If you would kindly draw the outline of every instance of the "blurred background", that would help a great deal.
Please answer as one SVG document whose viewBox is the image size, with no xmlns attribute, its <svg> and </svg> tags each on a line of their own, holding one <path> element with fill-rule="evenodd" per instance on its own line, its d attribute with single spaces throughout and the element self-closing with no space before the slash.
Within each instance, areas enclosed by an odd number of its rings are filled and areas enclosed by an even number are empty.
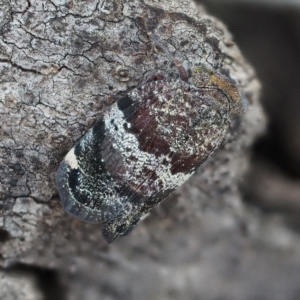
<svg viewBox="0 0 300 300">
<path fill-rule="evenodd" d="M 254 67 L 261 82 L 262 86 L 261 100 L 269 120 L 268 131 L 255 145 L 253 151 L 253 162 L 251 171 L 249 175 L 245 199 L 269 213 L 281 214 L 296 231 L 300 230 L 300 0 L 205 0 L 197 2 L 205 5 L 208 12 L 222 21 L 226 24 L 243 54 Z"/>
</svg>

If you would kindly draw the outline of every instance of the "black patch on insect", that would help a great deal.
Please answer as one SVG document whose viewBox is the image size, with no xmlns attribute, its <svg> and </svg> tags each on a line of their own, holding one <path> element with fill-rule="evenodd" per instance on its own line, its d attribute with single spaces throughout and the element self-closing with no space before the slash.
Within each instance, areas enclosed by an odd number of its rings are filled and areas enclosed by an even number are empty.
<svg viewBox="0 0 300 300">
<path fill-rule="evenodd" d="M 127 118 L 132 115 L 134 111 L 134 107 L 132 99 L 127 95 L 124 96 L 124 97 L 120 99 L 117 103 L 118 103 L 118 107 L 124 114 L 125 118 Z"/>
<path fill-rule="evenodd" d="M 129 129 L 128 125 L 129 124 L 125 122 L 123 125 L 124 129 L 127 131 Z"/>
<path fill-rule="evenodd" d="M 69 173 L 69 179 L 68 181 L 70 189 L 70 192 L 72 195 L 79 203 L 84 204 L 89 202 L 88 196 L 84 193 L 80 191 L 80 185 L 79 178 L 80 178 L 78 169 L 72 169 Z"/>
<path fill-rule="evenodd" d="M 80 143 L 77 143 L 74 148 L 74 152 L 76 156 L 79 156 L 81 153 L 82 152 Z"/>
<path fill-rule="evenodd" d="M 95 124 L 93 127 L 93 134 L 95 135 L 95 139 L 99 142 L 101 142 L 105 136 L 105 124 L 102 116 Z"/>
</svg>

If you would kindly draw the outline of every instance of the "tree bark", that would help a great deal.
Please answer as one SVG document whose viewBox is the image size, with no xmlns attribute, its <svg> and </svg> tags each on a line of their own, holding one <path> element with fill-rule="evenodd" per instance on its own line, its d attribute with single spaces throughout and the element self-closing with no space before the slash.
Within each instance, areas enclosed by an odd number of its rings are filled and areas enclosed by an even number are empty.
<svg viewBox="0 0 300 300">
<path fill-rule="evenodd" d="M 239 187 L 248 168 L 251 144 L 264 129 L 266 120 L 258 100 L 260 85 L 251 66 L 245 61 L 224 25 L 189 1 L 116 1 L 87 1 L 83 2 L 33 1 L 0 1 L 0 111 L 1 117 L 0 140 L 0 259 L 3 275 L 14 266 L 53 269 L 67 288 L 66 299 L 185 299 L 217 297 L 238 261 L 242 260 L 244 268 L 254 263 L 254 257 L 247 256 L 245 251 L 255 251 L 256 243 L 262 225 L 260 215 L 243 204 Z M 91 126 L 104 109 L 142 81 L 145 76 L 159 70 L 169 74 L 177 71 L 160 48 L 154 46 L 147 36 L 140 20 L 141 15 L 146 16 L 151 28 L 172 54 L 188 68 L 199 63 L 224 73 L 234 80 L 247 99 L 249 105 L 247 113 L 234 119 L 227 137 L 227 142 L 202 165 L 191 179 L 175 192 L 129 235 L 108 246 L 101 236 L 101 225 L 86 224 L 71 217 L 64 212 L 59 200 L 54 180 L 57 167 L 70 148 Z M 234 276 L 247 280 L 247 273 L 241 266 Z M 241 299 L 228 292 L 223 299 Z M 1 280 L 0 287 L 7 283 Z M 214 290 L 216 282 L 220 287 Z M 38 294 L 33 299 L 40 299 Z"/>
</svg>

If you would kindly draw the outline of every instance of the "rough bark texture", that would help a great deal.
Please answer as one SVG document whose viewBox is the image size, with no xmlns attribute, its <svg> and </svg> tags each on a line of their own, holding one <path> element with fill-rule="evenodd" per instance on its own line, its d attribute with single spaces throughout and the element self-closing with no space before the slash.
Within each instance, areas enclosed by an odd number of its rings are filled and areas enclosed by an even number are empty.
<svg viewBox="0 0 300 300">
<path fill-rule="evenodd" d="M 59 283 L 54 284 L 52 293 L 65 287 L 65 292 L 60 294 L 61 299 L 249 299 L 256 293 L 263 296 L 265 289 L 260 280 L 273 272 L 272 266 L 283 247 L 292 240 L 300 242 L 283 227 L 262 218 L 260 212 L 246 206 L 241 199 L 240 186 L 249 164 L 250 146 L 265 127 L 265 118 L 258 100 L 259 86 L 253 70 L 243 58 L 227 30 L 219 21 L 207 15 L 202 8 L 183 1 L 81 1 L 0 1 L 0 109 L 1 117 L 0 140 L 0 261 L 3 269 L 1 275 L 5 280 L 0 280 L 0 299 L 19 299 L 14 293 L 19 284 L 28 295 L 20 299 L 42 299 L 33 280 L 23 275 L 31 271 L 39 277 L 45 268 L 58 275 Z M 188 67 L 200 63 L 225 73 L 234 79 L 249 101 L 249 107 L 246 114 L 233 120 L 226 144 L 213 154 L 189 181 L 174 193 L 129 235 L 108 246 L 101 236 L 101 225 L 85 224 L 69 216 L 63 211 L 58 198 L 54 180 L 56 168 L 65 154 L 95 121 L 98 115 L 116 99 L 138 84 L 144 76 L 158 70 L 171 73 L 176 71 L 163 52 L 149 41 L 139 17 L 143 14 L 147 16 L 151 28 L 172 53 Z M 12 289 L 11 298 L 6 297 L 7 285 Z M 267 247 L 273 247 L 279 251 L 270 255 Z M 12 268 L 18 273 L 17 279 L 10 274 Z M 26 281 L 27 290 L 22 281 Z"/>
</svg>

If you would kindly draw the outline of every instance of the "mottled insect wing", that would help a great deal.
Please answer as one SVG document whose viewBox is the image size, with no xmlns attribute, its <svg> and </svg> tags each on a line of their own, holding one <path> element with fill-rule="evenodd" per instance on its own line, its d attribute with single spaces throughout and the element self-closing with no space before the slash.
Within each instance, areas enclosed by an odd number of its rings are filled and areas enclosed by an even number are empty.
<svg viewBox="0 0 300 300">
<path fill-rule="evenodd" d="M 129 205 L 123 210 L 120 213 L 117 217 L 110 220 L 104 223 L 103 231 L 103 235 L 108 243 L 110 243 L 120 236 L 123 236 L 128 234 L 140 220 L 142 216 L 146 214 L 155 206 L 169 195 L 174 189 L 166 191 L 163 191 L 154 197 L 150 198 L 148 197 L 144 197 L 140 196 L 136 199 L 132 198 Z"/>
<path fill-rule="evenodd" d="M 102 116 L 93 127 L 87 133 L 81 140 L 76 143 L 66 156 L 60 165 L 57 171 L 56 178 L 57 186 L 64 209 L 69 213 L 84 221 L 92 223 L 97 223 L 116 217 L 122 207 L 119 203 L 119 197 L 115 189 L 114 178 L 107 172 L 102 158 L 100 149 L 105 137 L 105 125 Z"/>
<path fill-rule="evenodd" d="M 227 97 L 214 88 L 200 90 L 180 80 L 165 80 L 162 78 L 145 83 L 139 88 L 134 89 L 105 112 L 96 123 L 65 157 L 57 172 L 57 184 L 62 203 L 66 211 L 84 221 L 95 223 L 104 222 L 103 234 L 107 241 L 111 242 L 119 236 L 127 234 L 139 220 L 141 216 L 145 214 L 190 177 L 198 167 L 222 141 L 228 127 L 228 115 L 229 105 Z M 222 105 L 216 106 L 216 97 Z"/>
<path fill-rule="evenodd" d="M 142 215 L 173 191 L 176 186 L 160 191 L 162 187 L 158 187 L 149 193 L 144 192 L 153 188 L 150 183 L 156 178 L 155 170 L 161 162 L 156 160 L 154 154 L 144 152 L 140 148 L 157 153 L 167 153 L 169 150 L 155 140 L 155 135 L 151 137 L 151 125 L 155 116 L 149 117 L 149 102 L 139 100 L 136 93 L 134 102 L 131 97 L 127 95 L 121 99 L 108 110 L 73 148 L 68 153 L 58 168 L 56 177 L 57 185 L 61 200 L 65 210 L 72 215 L 84 221 L 92 223 L 104 222 L 103 234 L 107 241 L 111 242 L 119 236 L 128 233 L 139 220 Z M 140 145 L 136 134 L 144 141 L 144 145 Z M 150 137 L 147 141 L 143 139 Z M 142 118 L 143 114 L 146 119 Z"/>
</svg>

